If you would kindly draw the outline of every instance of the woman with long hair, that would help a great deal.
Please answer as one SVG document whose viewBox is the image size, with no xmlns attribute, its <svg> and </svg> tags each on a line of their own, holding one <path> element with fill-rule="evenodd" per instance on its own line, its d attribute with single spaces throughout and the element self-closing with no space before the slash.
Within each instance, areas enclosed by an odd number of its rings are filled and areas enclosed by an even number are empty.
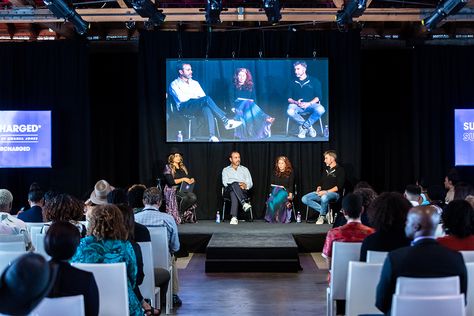
<svg viewBox="0 0 474 316">
<path fill-rule="evenodd" d="M 184 164 L 183 159 L 183 155 L 177 149 L 173 149 L 168 158 L 168 163 L 165 167 L 164 175 L 166 182 L 164 192 L 166 207 L 166 212 L 174 218 L 177 224 L 184 222 L 195 222 L 194 214 L 194 210 L 196 207 L 197 196 L 192 192 L 181 192 L 178 187 L 183 183 L 191 184 L 195 183 L 195 179 L 190 176 L 188 170 Z"/>
<path fill-rule="evenodd" d="M 274 118 L 266 114 L 256 103 L 256 95 L 251 72 L 246 68 L 237 68 L 234 74 L 232 88 L 230 92 L 231 104 L 236 115 L 234 119 L 243 122 L 243 124 L 235 129 L 235 137 L 242 139 L 259 139 L 266 138 L 271 136 L 271 126 L 274 120 Z"/>
<path fill-rule="evenodd" d="M 265 221 L 273 223 L 289 223 L 291 220 L 291 215 L 294 186 L 294 175 L 292 165 L 289 159 L 285 156 L 278 156 L 275 161 L 274 170 L 271 177 L 271 181 L 272 191 L 266 203 L 267 209 L 265 216 Z"/>
</svg>

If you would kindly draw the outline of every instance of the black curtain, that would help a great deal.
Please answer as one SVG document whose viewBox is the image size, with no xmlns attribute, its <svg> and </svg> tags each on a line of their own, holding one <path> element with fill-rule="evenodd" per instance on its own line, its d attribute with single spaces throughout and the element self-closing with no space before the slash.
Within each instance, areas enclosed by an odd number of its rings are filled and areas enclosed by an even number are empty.
<svg viewBox="0 0 474 316">
<path fill-rule="evenodd" d="M 359 105 L 360 37 L 358 32 L 341 33 L 337 32 L 304 32 L 245 31 L 224 33 L 144 32 L 140 35 L 138 76 L 139 90 L 139 173 L 142 182 L 151 183 L 161 175 L 169 150 L 177 143 L 165 143 L 165 100 L 166 96 L 165 67 L 166 58 L 249 58 L 286 58 L 311 58 L 315 55 L 329 58 L 329 80 L 330 120 L 331 134 L 329 143 L 219 143 L 179 144 L 179 149 L 183 151 L 185 163 L 197 181 L 196 191 L 199 200 L 198 218 L 213 218 L 222 205 L 221 194 L 221 169 L 229 164 L 228 155 L 232 149 L 241 152 L 242 164 L 249 168 L 252 174 L 254 185 L 252 200 L 257 217 L 262 217 L 265 211 L 264 204 L 269 191 L 269 181 L 275 158 L 280 155 L 287 155 L 295 166 L 297 189 L 299 197 L 313 189 L 322 172 L 322 153 L 328 149 L 338 150 L 341 164 L 345 165 L 349 180 L 358 179 L 360 170 L 360 109 Z"/>
<path fill-rule="evenodd" d="M 26 204 L 29 185 L 35 180 L 43 187 L 79 194 L 89 183 L 90 168 L 89 127 L 88 58 L 88 50 L 86 44 L 80 41 L 56 41 L 41 43 L 0 43 L 0 83 L 0 110 L 52 110 L 52 168 L 32 169 L 0 169 L 0 188 L 9 188 L 14 195 L 14 203 L 16 207 Z"/>
</svg>

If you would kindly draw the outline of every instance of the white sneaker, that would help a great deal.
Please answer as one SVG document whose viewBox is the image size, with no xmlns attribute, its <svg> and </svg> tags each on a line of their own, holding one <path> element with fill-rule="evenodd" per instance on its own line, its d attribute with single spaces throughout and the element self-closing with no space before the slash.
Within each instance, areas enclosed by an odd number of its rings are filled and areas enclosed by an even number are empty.
<svg viewBox="0 0 474 316">
<path fill-rule="evenodd" d="M 211 138 L 210 136 L 209 142 L 219 142 L 219 140 L 216 136 L 212 136 Z"/>
<path fill-rule="evenodd" d="M 300 126 L 299 129 L 298 138 L 305 138 L 308 130 L 303 128 L 303 127 Z"/>
<path fill-rule="evenodd" d="M 309 129 L 309 135 L 314 138 L 315 137 L 317 136 L 316 130 L 311 126 Z"/>
<path fill-rule="evenodd" d="M 317 226 L 318 225 L 324 224 L 325 220 L 324 221 L 324 216 L 319 216 L 318 220 L 316 222 Z"/>
<path fill-rule="evenodd" d="M 229 120 L 228 120 L 224 127 L 228 130 L 231 129 L 237 128 L 238 126 L 242 125 L 243 122 L 242 121 L 238 121 L 231 119 Z"/>
<path fill-rule="evenodd" d="M 246 204 L 245 202 L 242 206 L 244 211 L 246 212 L 252 207 L 251 204 L 246 202 Z"/>
<path fill-rule="evenodd" d="M 232 225 L 237 225 L 238 224 L 238 220 L 237 217 L 232 217 L 230 223 Z"/>
</svg>

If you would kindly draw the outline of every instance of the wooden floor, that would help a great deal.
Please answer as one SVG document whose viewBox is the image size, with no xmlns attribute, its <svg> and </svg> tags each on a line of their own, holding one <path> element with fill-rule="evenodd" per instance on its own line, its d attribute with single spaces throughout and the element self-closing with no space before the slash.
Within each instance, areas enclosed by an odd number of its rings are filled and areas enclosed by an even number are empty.
<svg viewBox="0 0 474 316">
<path fill-rule="evenodd" d="M 308 315 L 321 316 L 326 314 L 325 294 L 327 285 L 327 269 L 318 269 L 310 254 L 300 254 L 300 260 L 303 271 L 296 273 L 212 273 L 206 274 L 204 270 L 205 254 L 194 254 L 185 269 L 179 269 L 180 285 L 180 296 L 183 302 L 182 306 L 174 310 L 175 315 L 205 315 L 209 316 L 216 315 Z"/>
</svg>

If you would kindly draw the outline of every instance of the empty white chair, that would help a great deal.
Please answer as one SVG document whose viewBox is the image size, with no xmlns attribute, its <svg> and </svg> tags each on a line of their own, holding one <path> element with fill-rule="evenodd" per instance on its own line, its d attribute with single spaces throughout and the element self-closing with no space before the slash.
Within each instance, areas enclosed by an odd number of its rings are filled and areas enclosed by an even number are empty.
<svg viewBox="0 0 474 316">
<path fill-rule="evenodd" d="M 450 277 L 422 278 L 398 277 L 396 287 L 395 294 L 409 296 L 409 295 L 424 296 L 432 296 L 455 295 L 460 294 L 460 281 L 458 276 L 452 276 Z"/>
<path fill-rule="evenodd" d="M 394 295 L 393 299 L 391 315 L 394 316 L 465 316 L 464 295 L 460 294 L 459 295 L 437 296 L 414 296 Z"/>
<path fill-rule="evenodd" d="M 10 265 L 12 261 L 13 261 L 20 256 L 26 253 L 26 251 L 24 247 L 22 251 L 0 251 L 0 274 L 2 273 L 4 269 Z"/>
<path fill-rule="evenodd" d="M 474 262 L 468 262 L 467 264 L 466 262 L 466 267 L 468 275 L 467 280 L 468 284 L 467 288 L 467 292 L 466 303 L 467 301 L 466 310 L 466 315 L 474 315 Z"/>
<path fill-rule="evenodd" d="M 349 265 L 346 295 L 346 316 L 356 316 L 360 314 L 380 314 L 380 311 L 375 306 L 377 284 L 380 278 L 382 264 L 375 264 L 363 262 L 358 262 L 350 261 Z"/>
<path fill-rule="evenodd" d="M 100 264 L 80 263 L 73 263 L 74 266 L 80 269 L 87 271 L 92 272 L 98 287 L 99 293 L 99 300 L 100 304 L 99 311 L 99 315 L 103 316 L 122 315 L 129 315 L 129 304 L 127 286 L 126 266 L 124 262 L 120 263 L 104 263 Z"/>
<path fill-rule="evenodd" d="M 28 316 L 48 316 L 57 315 L 80 316 L 84 316 L 85 314 L 84 299 L 83 295 L 79 295 L 75 296 L 70 296 L 54 298 L 44 298 L 40 303 Z"/>
<path fill-rule="evenodd" d="M 142 283 L 139 287 L 141 293 L 143 297 L 151 300 L 151 306 L 159 307 L 160 301 L 160 288 L 155 286 L 153 259 L 152 242 L 137 242 L 140 246 L 142 254 L 143 262 L 143 266 L 144 278 Z"/>
<path fill-rule="evenodd" d="M 474 251 L 460 251 L 460 252 L 463 256 L 465 263 L 472 262 L 474 262 Z"/>
<path fill-rule="evenodd" d="M 384 263 L 385 260 L 388 254 L 388 252 L 374 251 L 369 250 L 368 252 L 367 250 L 367 255 L 366 262 L 369 263 Z"/>
<path fill-rule="evenodd" d="M 0 243 L 0 251 L 24 251 L 26 250 L 24 240 L 22 235 L 22 241 L 1 242 Z"/>
<path fill-rule="evenodd" d="M 327 316 L 334 316 L 334 300 L 346 300 L 346 282 L 347 280 L 349 261 L 359 261 L 361 244 L 360 242 L 355 243 L 345 242 L 334 242 L 333 246 L 331 268 L 331 277 L 330 284 L 326 291 L 327 305 Z"/>
</svg>

